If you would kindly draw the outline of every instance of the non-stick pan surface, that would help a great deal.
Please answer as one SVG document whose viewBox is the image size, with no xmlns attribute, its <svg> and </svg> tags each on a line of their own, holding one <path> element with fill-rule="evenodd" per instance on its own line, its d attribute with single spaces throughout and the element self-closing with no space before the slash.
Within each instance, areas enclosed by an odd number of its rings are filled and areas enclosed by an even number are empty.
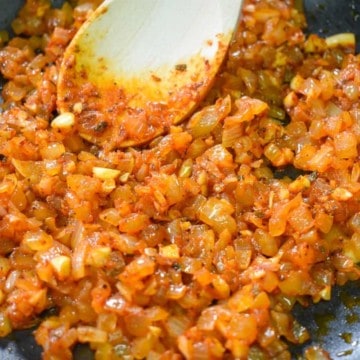
<svg viewBox="0 0 360 360">
<path fill-rule="evenodd" d="M 343 287 L 334 289 L 331 301 L 313 305 L 306 309 L 296 306 L 294 313 L 299 322 L 310 330 L 312 337 L 311 341 L 300 347 L 293 347 L 292 351 L 294 359 L 298 358 L 306 346 L 313 345 L 318 345 L 324 348 L 329 352 L 332 359 L 351 360 L 360 360 L 360 281 L 349 283 Z M 356 34 L 357 40 L 357 52 L 360 52 L 360 0 L 304 0 L 304 9 L 307 17 L 309 32 L 316 33 L 325 36 L 341 32 L 352 32 Z M 41 360 L 41 350 L 34 340 L 31 329 L 22 331 L 18 331 L 6 338 L 0 339 L 0 360 Z M 24 0 L 0 0 L 0 29 L 8 27 Z M 86 346 L 77 346 L 73 357 L 77 360 L 89 360 L 94 357 Z M 57 6 L 61 4 L 63 0 L 53 0 L 53 4 Z M 0 77 L 0 88 L 2 79 Z"/>
</svg>

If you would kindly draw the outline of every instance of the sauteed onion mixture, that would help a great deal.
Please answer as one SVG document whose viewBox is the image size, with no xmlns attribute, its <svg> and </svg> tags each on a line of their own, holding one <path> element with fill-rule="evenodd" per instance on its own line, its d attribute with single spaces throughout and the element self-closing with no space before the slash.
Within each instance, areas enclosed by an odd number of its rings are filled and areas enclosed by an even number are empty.
<svg viewBox="0 0 360 360">
<path fill-rule="evenodd" d="M 331 287 L 359 278 L 360 244 L 360 57 L 354 55 L 354 35 L 340 34 L 324 39 L 302 33 L 307 21 L 296 0 L 247 0 L 244 5 L 242 19 L 225 63 L 210 93 L 191 117 L 145 145 L 122 149 L 102 147 L 80 135 L 73 114 L 87 107 L 83 102 L 71 112 L 58 115 L 56 86 L 62 55 L 73 36 L 99 2 L 90 0 L 69 1 L 58 9 L 52 8 L 49 0 L 28 0 L 12 25 L 15 35 L 11 40 L 5 31 L 0 31 L 0 71 L 5 80 L 0 108 L 0 335 L 5 336 L 16 330 L 36 325 L 35 339 L 43 348 L 43 359 L 73 359 L 72 350 L 76 343 L 89 343 L 96 359 L 148 359 L 152 360 L 209 359 L 290 359 L 289 343 L 302 344 L 309 340 L 309 333 L 291 314 L 296 302 L 305 306 L 331 298 Z M 312 346 L 303 353 L 305 359 L 328 359 L 327 351 Z M 93 128 L 94 138 L 107 127 Z M 141 133 L 135 120 L 132 131 Z"/>
</svg>

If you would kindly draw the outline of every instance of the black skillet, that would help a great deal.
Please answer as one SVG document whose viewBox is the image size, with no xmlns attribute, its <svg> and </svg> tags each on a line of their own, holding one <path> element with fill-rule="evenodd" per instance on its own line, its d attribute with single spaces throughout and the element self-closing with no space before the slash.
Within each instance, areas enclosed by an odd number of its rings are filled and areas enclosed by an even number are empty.
<svg viewBox="0 0 360 360">
<path fill-rule="evenodd" d="M 332 359 L 347 360 L 360 360 L 360 281 L 350 283 L 343 287 L 334 289 L 331 301 L 313 305 L 306 309 L 297 306 L 293 313 L 300 323 L 308 328 L 312 336 L 312 340 L 304 345 L 297 347 L 291 347 L 294 359 L 298 358 L 306 347 L 313 345 L 319 345 L 328 351 Z M 357 37 L 357 52 L 360 52 L 360 0 L 304 0 L 304 9 L 307 16 L 309 31 L 325 36 L 341 32 L 354 32 Z M 0 339 L 0 360 L 41 360 L 41 350 L 34 340 L 32 330 L 16 331 L 6 338 Z M 8 27 L 24 0 L 0 0 L 0 29 Z M 74 359 L 79 360 L 89 360 L 94 358 L 86 346 L 77 346 L 74 351 Z M 60 0 L 53 0 L 54 6 L 58 6 L 64 1 Z M 0 77 L 0 89 L 2 82 Z"/>
</svg>

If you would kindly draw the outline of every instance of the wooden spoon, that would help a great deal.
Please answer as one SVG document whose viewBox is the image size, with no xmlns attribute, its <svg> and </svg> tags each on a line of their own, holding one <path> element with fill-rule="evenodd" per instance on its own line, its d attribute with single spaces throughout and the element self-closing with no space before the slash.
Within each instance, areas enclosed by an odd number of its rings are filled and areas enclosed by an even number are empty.
<svg viewBox="0 0 360 360">
<path fill-rule="evenodd" d="M 242 0 L 106 0 L 90 17 L 80 29 L 66 50 L 60 71 L 58 86 L 58 107 L 61 112 L 71 112 L 75 114 L 77 129 L 83 138 L 110 149 L 134 145 L 149 141 L 183 119 L 190 113 L 206 94 L 225 56 L 241 10 Z"/>
</svg>

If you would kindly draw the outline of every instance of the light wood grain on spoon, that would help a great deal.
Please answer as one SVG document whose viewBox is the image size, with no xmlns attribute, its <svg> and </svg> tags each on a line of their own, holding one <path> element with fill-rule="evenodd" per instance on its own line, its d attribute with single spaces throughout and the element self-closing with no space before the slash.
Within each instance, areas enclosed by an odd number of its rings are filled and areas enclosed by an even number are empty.
<svg viewBox="0 0 360 360">
<path fill-rule="evenodd" d="M 165 131 L 188 115 L 206 94 L 226 54 L 228 46 L 237 23 L 242 1 L 238 0 L 106 0 L 82 27 L 66 51 L 60 72 L 58 87 L 58 106 L 61 112 L 74 111 L 78 130 L 83 137 L 90 141 L 109 148 L 130 146 L 148 141 Z"/>
</svg>

